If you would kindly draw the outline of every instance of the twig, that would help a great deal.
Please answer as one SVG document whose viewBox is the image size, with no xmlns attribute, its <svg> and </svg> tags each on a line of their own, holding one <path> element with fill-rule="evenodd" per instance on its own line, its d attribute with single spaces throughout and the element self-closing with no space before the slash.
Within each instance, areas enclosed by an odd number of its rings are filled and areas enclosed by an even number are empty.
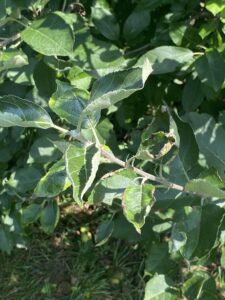
<svg viewBox="0 0 225 300">
<path fill-rule="evenodd" d="M 146 49 L 150 47 L 151 45 L 151 43 L 149 43 L 145 45 L 136 49 L 125 52 L 124 55 L 126 57 L 132 55 L 133 55 Z"/>
<path fill-rule="evenodd" d="M 161 178 L 148 173 L 138 168 L 134 167 L 132 167 L 135 173 L 143 177 L 152 181 L 157 182 L 162 184 L 166 187 L 180 191 L 184 191 L 184 187 L 180 185 L 178 185 L 174 183 L 169 182 Z M 105 150 L 100 147 L 101 153 L 103 156 L 112 162 L 113 162 L 125 168 L 126 167 L 126 163 L 123 161 L 114 156 L 113 154 Z"/>
<path fill-rule="evenodd" d="M 14 42 L 19 39 L 20 39 L 20 33 L 17 33 L 17 34 L 9 38 L 4 39 L 1 43 L 0 41 L 0 48 L 6 47 L 8 45 Z"/>
<path fill-rule="evenodd" d="M 138 168 L 132 166 L 132 170 L 137 174 L 143 177 L 152 181 L 160 183 L 166 187 L 169 188 L 183 192 L 184 192 L 184 187 L 180 185 L 166 181 L 166 180 L 148 173 Z M 69 131 L 54 124 L 53 125 L 52 127 L 60 131 L 65 135 L 69 135 L 79 141 L 86 146 L 87 146 L 93 143 L 87 140 L 80 134 L 75 134 Z M 126 163 L 113 155 L 113 154 L 105 150 L 100 146 L 102 145 L 97 145 L 99 148 L 101 152 L 102 156 L 103 156 L 112 162 L 124 168 L 126 168 Z"/>
</svg>

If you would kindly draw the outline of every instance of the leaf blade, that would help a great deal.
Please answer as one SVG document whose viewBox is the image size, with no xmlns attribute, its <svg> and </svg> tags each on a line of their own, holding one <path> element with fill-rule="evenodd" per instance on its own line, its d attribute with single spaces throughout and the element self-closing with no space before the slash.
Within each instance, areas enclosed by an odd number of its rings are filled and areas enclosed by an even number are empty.
<svg viewBox="0 0 225 300">
<path fill-rule="evenodd" d="M 14 126 L 27 127 L 33 127 L 45 129 L 52 127 L 52 121 L 48 113 L 40 106 L 28 100 L 22 99 L 16 96 L 10 96 L 6 96 L 0 97 L 0 127 L 10 127 Z"/>
</svg>

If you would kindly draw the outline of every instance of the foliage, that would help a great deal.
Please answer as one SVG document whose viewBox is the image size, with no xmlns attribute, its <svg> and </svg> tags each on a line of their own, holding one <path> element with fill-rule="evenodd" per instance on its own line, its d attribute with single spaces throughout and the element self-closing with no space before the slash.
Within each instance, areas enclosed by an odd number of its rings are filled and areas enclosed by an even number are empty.
<svg viewBox="0 0 225 300">
<path fill-rule="evenodd" d="M 51 234 L 59 222 L 61 205 L 72 202 L 83 209 L 87 206 L 96 210 L 103 208 L 107 213 L 93 234 L 95 245 L 100 247 L 111 238 L 124 239 L 139 246 L 146 257 L 145 272 L 146 285 L 144 299 L 221 299 L 210 266 L 214 263 L 218 264 L 216 272 L 224 268 L 225 238 L 224 206 L 225 192 L 225 156 L 224 152 L 225 120 L 225 6 L 222 0 L 178 0 L 126 0 L 122 1 L 92 0 L 79 1 L 27 0 L 21 1 L 7 0 L 0 2 L 0 172 L 1 179 L 0 188 L 0 249 L 10 255 L 14 247 L 26 248 L 27 236 L 30 226 L 40 226 L 46 234 Z M 188 266 L 186 274 L 182 274 L 182 265 Z"/>
</svg>

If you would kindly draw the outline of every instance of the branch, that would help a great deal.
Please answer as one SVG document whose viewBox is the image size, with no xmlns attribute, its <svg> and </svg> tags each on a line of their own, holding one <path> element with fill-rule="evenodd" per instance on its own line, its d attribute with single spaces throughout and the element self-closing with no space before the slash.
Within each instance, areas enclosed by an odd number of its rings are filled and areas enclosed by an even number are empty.
<svg viewBox="0 0 225 300">
<path fill-rule="evenodd" d="M 136 167 L 132 167 L 133 171 L 137 174 L 143 177 L 152 181 L 160 183 L 166 187 L 169 188 L 180 191 L 180 192 L 184 192 L 184 188 L 183 186 L 172 183 L 166 180 L 148 173 Z M 82 135 L 77 132 L 70 131 L 53 124 L 53 128 L 54 128 L 60 131 L 65 135 L 69 135 L 80 142 L 86 146 L 87 146 L 93 143 L 85 139 Z M 100 149 L 102 156 L 103 156 L 112 162 L 124 168 L 126 168 L 126 163 L 113 155 L 112 153 L 105 150 L 100 146 L 102 145 L 98 145 L 96 146 Z"/>
</svg>

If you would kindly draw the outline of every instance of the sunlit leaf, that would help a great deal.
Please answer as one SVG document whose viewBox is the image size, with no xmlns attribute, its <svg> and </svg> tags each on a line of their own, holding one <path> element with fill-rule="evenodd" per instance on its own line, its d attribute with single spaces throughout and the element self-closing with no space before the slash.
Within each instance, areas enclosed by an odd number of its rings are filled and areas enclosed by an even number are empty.
<svg viewBox="0 0 225 300">
<path fill-rule="evenodd" d="M 123 196 L 123 200 L 122 202 L 124 214 L 128 221 L 132 223 L 137 231 L 141 234 L 141 228 L 145 223 L 145 219 L 149 213 L 152 205 L 154 201 L 154 195 L 153 197 L 154 189 L 155 189 L 153 185 L 149 184 L 144 184 L 146 185 L 136 185 L 128 186 L 125 190 Z"/>
<path fill-rule="evenodd" d="M 73 47 L 74 41 L 73 33 L 71 28 L 66 22 L 63 17 L 63 14 L 55 12 L 49 14 L 46 16 L 32 22 L 30 26 L 27 27 L 21 34 L 22 39 L 36 51 L 42 54 L 49 56 L 53 55 L 66 56 L 71 56 L 73 51 Z"/>
<path fill-rule="evenodd" d="M 81 147 L 74 145 L 76 144 L 71 144 L 69 148 L 67 149 L 66 154 L 66 163 L 67 173 L 72 184 L 73 188 L 73 195 L 74 199 L 79 205 L 83 205 L 83 198 L 84 194 L 88 191 L 92 184 L 95 178 L 98 168 L 100 161 L 100 152 L 98 148 L 93 143 L 89 146 L 85 147 Z"/>
<path fill-rule="evenodd" d="M 0 98 L 0 127 L 10 127 L 14 126 L 29 127 L 34 127 L 46 129 L 52 127 L 52 121 L 48 113 L 40 106 L 30 101 L 22 99 L 16 96 L 4 96 Z"/>
</svg>

